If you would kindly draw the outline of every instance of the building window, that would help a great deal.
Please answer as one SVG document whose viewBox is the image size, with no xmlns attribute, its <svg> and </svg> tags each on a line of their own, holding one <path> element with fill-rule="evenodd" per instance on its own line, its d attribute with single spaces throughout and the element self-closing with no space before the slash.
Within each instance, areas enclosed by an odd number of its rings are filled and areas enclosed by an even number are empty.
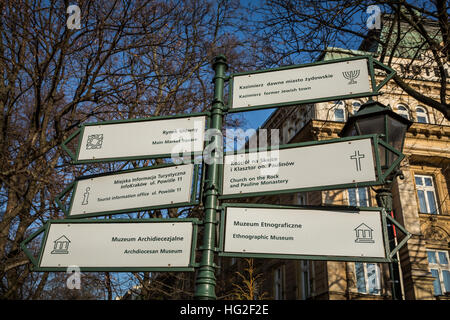
<svg viewBox="0 0 450 320">
<path fill-rule="evenodd" d="M 427 250 L 428 261 L 429 265 L 429 269 L 432 275 L 435 279 L 433 284 L 434 286 L 434 295 L 442 295 L 443 293 L 450 292 L 450 273 L 449 256 L 447 251 Z"/>
<path fill-rule="evenodd" d="M 294 126 L 293 122 L 291 120 L 287 120 L 283 125 L 283 143 L 285 144 L 289 142 L 292 139 L 296 132 Z"/>
<path fill-rule="evenodd" d="M 296 200 L 296 204 L 301 205 L 306 205 L 307 203 L 307 194 L 305 193 L 297 193 Z"/>
<path fill-rule="evenodd" d="M 352 104 L 352 113 L 355 114 L 358 112 L 360 107 L 361 107 L 361 103 L 358 101 L 353 101 Z"/>
<path fill-rule="evenodd" d="M 350 206 L 367 207 L 369 206 L 368 188 L 350 188 L 352 189 L 347 189 L 348 197 L 348 201 Z"/>
<path fill-rule="evenodd" d="M 274 270 L 274 299 L 277 300 L 281 300 L 285 297 L 283 297 L 284 293 L 284 284 L 283 280 L 284 276 L 284 269 L 282 265 Z"/>
<path fill-rule="evenodd" d="M 398 114 L 403 117 L 409 120 L 410 119 L 409 112 L 408 108 L 406 106 L 402 105 L 398 105 L 397 108 L 397 114 Z"/>
<path fill-rule="evenodd" d="M 290 140 L 295 134 L 295 128 L 293 127 L 289 127 L 288 132 L 288 140 Z"/>
<path fill-rule="evenodd" d="M 334 104 L 335 104 L 334 115 L 334 121 L 340 122 L 344 122 L 346 121 L 345 112 L 345 105 L 343 101 L 335 101 Z"/>
<path fill-rule="evenodd" d="M 306 299 L 310 297 L 311 297 L 310 282 L 310 270 L 309 272 L 310 265 L 308 260 L 302 260 L 301 263 L 300 267 L 301 287 L 301 299 L 305 300 Z"/>
<path fill-rule="evenodd" d="M 432 176 L 422 175 L 415 175 L 415 181 L 418 199 L 419 201 L 419 209 L 421 213 L 438 214 L 437 204 L 436 199 L 436 193 Z"/>
<path fill-rule="evenodd" d="M 381 280 L 380 272 L 380 268 L 378 264 L 371 263 L 367 263 L 355 262 L 355 267 L 356 283 L 357 289 L 359 293 L 370 294 L 381 294 L 381 285 L 380 278 Z"/>
<path fill-rule="evenodd" d="M 295 127 L 296 131 L 298 131 L 303 128 L 304 124 L 304 120 L 302 119 L 297 119 L 295 122 Z"/>
<path fill-rule="evenodd" d="M 334 111 L 334 121 L 341 122 L 345 122 L 345 110 L 340 108 L 336 108 Z"/>
<path fill-rule="evenodd" d="M 417 122 L 422 123 L 429 123 L 429 120 L 427 112 L 425 108 L 421 107 L 417 107 L 416 110 L 416 114 Z"/>
</svg>

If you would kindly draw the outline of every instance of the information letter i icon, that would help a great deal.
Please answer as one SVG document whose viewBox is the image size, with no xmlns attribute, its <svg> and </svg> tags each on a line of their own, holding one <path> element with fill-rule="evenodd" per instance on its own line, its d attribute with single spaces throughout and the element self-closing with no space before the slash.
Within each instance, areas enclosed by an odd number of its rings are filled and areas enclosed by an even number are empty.
<svg viewBox="0 0 450 320">
<path fill-rule="evenodd" d="M 82 206 L 83 205 L 87 205 L 88 203 L 88 199 L 89 195 L 90 187 L 87 187 L 85 190 L 85 192 L 83 196 Z"/>
</svg>

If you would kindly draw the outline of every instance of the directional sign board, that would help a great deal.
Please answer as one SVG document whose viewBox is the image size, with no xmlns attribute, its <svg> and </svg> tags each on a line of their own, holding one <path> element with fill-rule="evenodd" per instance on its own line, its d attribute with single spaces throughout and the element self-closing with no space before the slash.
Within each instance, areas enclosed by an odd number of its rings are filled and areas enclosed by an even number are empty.
<svg viewBox="0 0 450 320">
<path fill-rule="evenodd" d="M 301 258 L 305 259 L 358 261 L 359 260 L 386 262 L 388 255 L 385 246 L 385 236 L 381 208 L 363 208 L 359 211 L 346 211 L 334 209 L 310 209 L 250 207 L 248 204 L 241 207 L 237 203 L 232 206 L 227 206 L 222 221 L 221 250 L 224 255 L 235 256 L 277 258 Z"/>
<path fill-rule="evenodd" d="M 129 212 L 162 207 L 178 207 L 195 203 L 195 193 L 192 188 L 197 184 L 192 182 L 198 173 L 194 164 L 175 165 L 156 168 L 147 168 L 123 171 L 116 173 L 91 177 L 84 177 L 74 183 L 71 201 L 68 209 L 58 201 L 67 216 L 72 218 Z M 59 198 L 61 198 L 70 190 L 66 190 Z"/>
<path fill-rule="evenodd" d="M 173 154 L 201 153 L 203 150 L 206 119 L 205 115 L 194 116 L 153 118 L 134 120 L 87 124 L 65 141 L 62 146 L 72 158 L 74 163 L 85 163 L 103 161 L 157 158 L 160 157 L 169 157 Z M 78 135 L 78 145 L 76 155 L 66 145 Z"/>
<path fill-rule="evenodd" d="M 57 220 L 49 221 L 45 228 L 43 243 L 38 261 L 32 258 L 36 262 L 38 271 L 59 271 L 71 266 L 75 266 L 85 271 L 130 271 L 163 270 L 167 269 L 188 271 L 193 269 L 197 227 L 197 219 L 141 219 L 137 220 Z M 32 239 L 28 239 L 22 246 L 30 254 L 25 245 Z"/>
<path fill-rule="evenodd" d="M 373 95 L 376 94 L 375 85 L 370 82 L 373 75 L 373 67 L 369 68 L 369 64 L 372 60 L 368 57 L 359 57 L 295 66 L 236 74 L 232 76 L 232 84 L 230 88 L 230 112 L 236 112 L 248 110 L 315 102 Z"/>
<path fill-rule="evenodd" d="M 313 144 L 301 144 L 297 147 L 288 146 L 275 150 L 225 155 L 223 177 L 222 198 L 233 198 L 251 195 L 275 194 L 320 188 L 321 190 L 381 184 L 376 175 L 376 161 L 372 150 L 372 138 L 352 139 L 336 139 Z"/>
</svg>

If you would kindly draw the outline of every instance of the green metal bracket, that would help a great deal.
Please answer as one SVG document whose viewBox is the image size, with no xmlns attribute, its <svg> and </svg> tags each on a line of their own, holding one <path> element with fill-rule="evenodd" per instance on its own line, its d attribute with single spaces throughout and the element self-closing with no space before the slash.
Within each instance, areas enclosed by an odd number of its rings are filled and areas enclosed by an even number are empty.
<svg viewBox="0 0 450 320">
<path fill-rule="evenodd" d="M 395 76 L 396 72 L 396 71 L 391 68 L 372 58 L 373 64 L 377 66 L 387 72 L 388 72 L 387 76 L 386 77 L 383 81 L 379 82 L 381 83 L 377 85 L 376 84 L 375 91 L 379 91 L 387 82 Z M 374 84 L 376 83 L 374 82 L 373 82 Z"/>
<path fill-rule="evenodd" d="M 386 212 L 386 218 L 402 232 L 406 235 L 405 236 L 389 254 L 389 257 L 392 259 L 396 254 L 407 242 L 412 236 L 412 234 L 405 229 L 402 225 L 388 214 Z"/>
<path fill-rule="evenodd" d="M 31 262 L 33 266 L 34 267 L 38 265 L 38 261 L 27 247 L 27 244 L 33 240 L 43 232 L 47 230 L 47 225 L 45 225 L 41 227 L 35 232 L 26 239 L 25 240 L 21 242 L 20 246 L 21 248 L 24 252 L 27 257 Z M 42 244 L 41 242 L 41 246 L 42 248 Z"/>
<path fill-rule="evenodd" d="M 66 196 L 67 193 L 73 189 L 76 184 L 75 182 L 71 182 L 55 199 L 55 202 L 60 209 L 62 210 L 66 217 L 67 216 L 68 216 L 71 205 L 72 205 L 73 197 L 71 199 L 69 206 L 69 208 L 67 208 L 67 206 L 62 203 L 62 199 Z"/>
<path fill-rule="evenodd" d="M 69 136 L 61 145 L 62 149 L 67 152 L 71 159 L 72 159 L 71 163 L 76 159 L 76 155 L 74 154 L 73 153 L 67 146 L 68 143 L 73 140 L 76 136 L 80 134 L 81 130 L 82 129 L 77 129 L 74 133 Z"/>
<path fill-rule="evenodd" d="M 377 139 L 379 140 L 378 142 L 389 151 L 390 151 L 396 155 L 397 155 L 397 158 L 391 165 L 388 169 L 386 169 L 382 176 L 384 182 L 388 176 L 394 171 L 405 157 L 405 155 L 394 148 L 385 142 L 381 139 Z"/>
<path fill-rule="evenodd" d="M 211 250 L 211 248 L 205 247 L 203 245 L 199 245 L 201 246 L 198 246 L 197 250 L 199 251 L 206 250 Z M 220 250 L 220 248 L 216 247 L 212 249 L 215 252 L 219 252 Z"/>
</svg>

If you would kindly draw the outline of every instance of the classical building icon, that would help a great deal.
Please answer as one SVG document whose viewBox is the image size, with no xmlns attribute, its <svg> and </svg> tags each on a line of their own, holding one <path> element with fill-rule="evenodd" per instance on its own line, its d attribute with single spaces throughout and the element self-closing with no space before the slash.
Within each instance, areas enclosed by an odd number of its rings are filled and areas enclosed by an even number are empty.
<svg viewBox="0 0 450 320">
<path fill-rule="evenodd" d="M 348 84 L 354 84 L 358 83 L 354 80 L 359 77 L 360 73 L 360 70 L 353 70 L 351 71 L 346 71 L 342 72 L 343 75 L 345 79 L 350 80 Z"/>
<path fill-rule="evenodd" d="M 68 250 L 70 242 L 72 242 L 64 235 L 55 240 L 54 243 L 54 247 L 51 253 L 52 254 L 68 254 L 69 252 Z"/>
<path fill-rule="evenodd" d="M 363 223 L 354 229 L 354 230 L 356 234 L 356 238 L 355 242 L 358 243 L 372 243 L 376 242 L 373 240 L 373 229 L 372 229 L 368 226 L 365 224 Z"/>
<path fill-rule="evenodd" d="M 88 135 L 86 146 L 86 148 L 87 150 L 92 149 L 100 149 L 102 148 L 103 138 L 103 134 L 90 134 L 92 135 Z"/>
</svg>

